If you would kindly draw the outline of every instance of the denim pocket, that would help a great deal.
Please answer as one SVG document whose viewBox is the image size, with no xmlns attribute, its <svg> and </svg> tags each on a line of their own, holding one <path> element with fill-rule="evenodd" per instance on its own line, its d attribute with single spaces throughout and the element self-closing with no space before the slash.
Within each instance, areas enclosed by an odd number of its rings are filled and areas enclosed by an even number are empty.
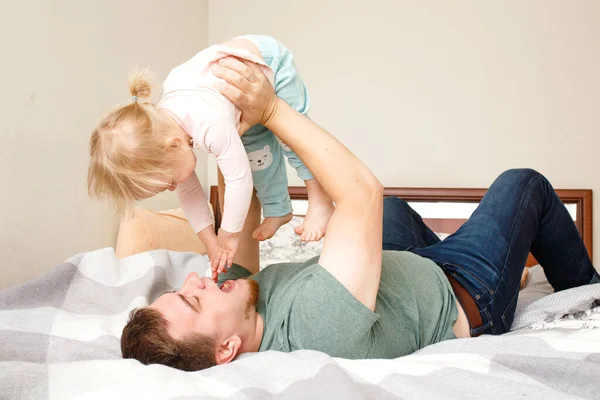
<svg viewBox="0 0 600 400">
<path fill-rule="evenodd" d="M 490 295 L 490 291 L 488 288 L 487 284 L 478 277 L 473 275 L 463 268 L 450 263 L 444 263 L 442 269 L 450 273 L 469 293 L 479 306 L 480 301 L 481 302 L 486 305 L 491 300 Z"/>
</svg>

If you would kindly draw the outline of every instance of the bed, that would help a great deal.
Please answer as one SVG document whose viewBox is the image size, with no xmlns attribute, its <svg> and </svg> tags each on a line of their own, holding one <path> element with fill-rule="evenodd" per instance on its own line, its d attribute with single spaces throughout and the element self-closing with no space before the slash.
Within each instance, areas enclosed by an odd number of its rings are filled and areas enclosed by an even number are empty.
<svg viewBox="0 0 600 400">
<path fill-rule="evenodd" d="M 183 372 L 159 365 L 145 366 L 136 361 L 120 359 L 119 336 L 131 309 L 146 305 L 162 292 L 179 286 L 189 271 L 208 273 L 207 257 L 198 253 L 163 249 L 143 252 L 120 259 L 111 247 L 73 256 L 44 275 L 0 293 L 0 399 L 98 399 L 141 398 L 145 399 L 256 398 L 314 399 L 471 398 L 600 398 L 600 283 L 553 294 L 540 268 L 533 259 L 527 286 L 521 292 L 516 317 L 510 332 L 504 335 L 452 340 L 426 347 L 411 355 L 392 360 L 350 360 L 335 358 L 313 351 L 298 351 L 291 353 L 268 352 L 244 355 L 231 364 L 193 373 Z M 480 189 L 410 189 L 388 188 L 385 196 L 400 196 L 410 201 L 425 217 L 426 221 L 442 238 L 451 233 L 463 222 L 485 191 Z M 301 220 L 307 193 L 301 188 L 290 188 L 294 204 L 294 219 L 271 240 L 260 245 L 263 264 L 309 257 L 319 252 L 321 243 L 302 244 L 290 233 Z M 568 206 L 590 253 L 592 249 L 592 193 L 588 190 L 558 190 L 558 194 Z M 217 224 L 220 218 L 216 188 L 211 188 L 211 199 Z"/>
</svg>

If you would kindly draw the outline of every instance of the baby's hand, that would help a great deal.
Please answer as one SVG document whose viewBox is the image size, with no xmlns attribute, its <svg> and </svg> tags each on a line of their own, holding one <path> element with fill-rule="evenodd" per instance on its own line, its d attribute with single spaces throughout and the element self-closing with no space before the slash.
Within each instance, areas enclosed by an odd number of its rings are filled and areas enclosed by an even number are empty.
<svg viewBox="0 0 600 400">
<path fill-rule="evenodd" d="M 217 282 L 218 278 L 217 267 L 220 260 L 220 255 L 222 251 L 218 245 L 215 238 L 215 243 L 207 247 L 207 254 L 211 267 L 211 277 L 214 282 Z"/>
<path fill-rule="evenodd" d="M 220 228 L 218 232 L 217 241 L 217 246 L 211 258 L 211 265 L 213 272 L 213 276 L 224 271 L 225 267 L 229 268 L 232 266 L 234 257 L 238 247 L 239 241 L 239 233 L 230 233 Z"/>
</svg>

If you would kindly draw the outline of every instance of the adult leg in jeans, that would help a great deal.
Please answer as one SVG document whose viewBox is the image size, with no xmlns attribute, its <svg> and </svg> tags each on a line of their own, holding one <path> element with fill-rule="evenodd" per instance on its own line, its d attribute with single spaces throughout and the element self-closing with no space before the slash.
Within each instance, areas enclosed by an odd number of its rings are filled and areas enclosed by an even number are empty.
<svg viewBox="0 0 600 400">
<path fill-rule="evenodd" d="M 441 240 L 423 223 L 421 216 L 410 207 L 406 201 L 396 197 L 388 197 L 384 199 L 383 218 L 383 250 L 407 251 L 413 248 L 417 248 L 426 247 L 437 243 Z"/>
<path fill-rule="evenodd" d="M 422 249 L 412 249 L 415 253 L 431 259 L 451 274 L 471 293 L 479 307 L 484 323 L 486 333 L 498 334 L 508 331 L 513 320 L 521 275 L 530 250 L 544 269 L 549 282 L 557 291 L 600 281 L 600 277 L 595 271 L 582 240 L 570 215 L 546 178 L 537 172 L 529 169 L 518 169 L 504 172 L 494 182 L 469 220 L 459 230 L 442 242 Z"/>
</svg>

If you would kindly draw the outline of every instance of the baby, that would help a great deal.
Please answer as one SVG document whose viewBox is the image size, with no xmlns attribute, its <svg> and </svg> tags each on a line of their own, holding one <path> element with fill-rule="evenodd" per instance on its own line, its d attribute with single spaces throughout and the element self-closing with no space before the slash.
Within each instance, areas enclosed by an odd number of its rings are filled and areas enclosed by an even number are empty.
<svg viewBox="0 0 600 400">
<path fill-rule="evenodd" d="M 92 133 L 90 144 L 90 162 L 88 174 L 88 187 L 91 195 L 111 198 L 119 212 L 130 208 L 133 201 L 148 198 L 166 190 L 176 190 L 183 210 L 195 232 L 206 247 L 213 269 L 213 277 L 226 266 L 231 266 L 238 246 L 239 233 L 243 228 L 251 200 L 253 186 L 262 205 L 264 221 L 253 233 L 254 240 L 265 240 L 273 236 L 279 227 L 291 220 L 292 210 L 283 155 L 306 183 L 309 205 L 303 224 L 294 229 L 303 241 L 316 241 L 322 239 L 334 208 L 331 200 L 295 153 L 262 124 L 247 128 L 240 126 L 240 111 L 214 87 L 222 81 L 211 73 L 220 59 L 231 56 L 258 64 L 274 86 L 277 95 L 301 113 L 306 114 L 310 108 L 307 90 L 295 67 L 292 54 L 282 44 L 268 36 L 248 35 L 207 48 L 170 72 L 163 85 L 163 97 L 156 106 L 147 100 L 152 91 L 144 72 L 139 72 L 130 78 L 131 101 L 107 115 Z M 222 224 L 216 235 L 212 217 L 200 183 L 194 171 L 196 164 L 194 147 L 213 154 L 225 181 Z"/>
</svg>

